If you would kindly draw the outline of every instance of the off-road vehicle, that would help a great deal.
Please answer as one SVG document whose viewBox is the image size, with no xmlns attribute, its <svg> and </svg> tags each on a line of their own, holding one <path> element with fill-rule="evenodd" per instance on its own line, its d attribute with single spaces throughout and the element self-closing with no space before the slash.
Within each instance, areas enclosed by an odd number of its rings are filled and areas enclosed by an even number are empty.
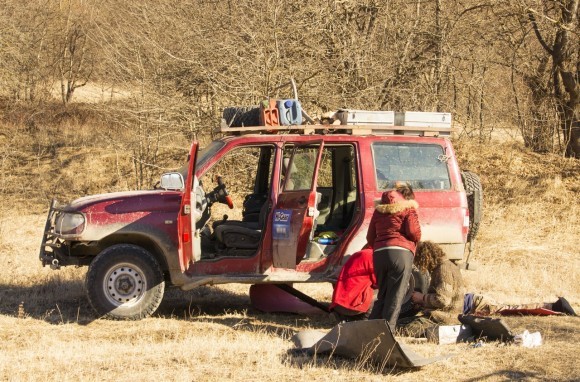
<svg viewBox="0 0 580 382">
<path fill-rule="evenodd" d="M 394 187 L 396 181 L 406 181 L 413 187 L 419 206 L 418 212 L 424 239 L 439 243 L 452 260 L 463 260 L 467 242 L 476 235 L 481 211 L 481 186 L 475 174 L 460 171 L 450 139 L 450 120 L 439 126 L 432 121 L 451 117 L 444 113 L 427 113 L 427 122 L 384 123 L 385 112 L 344 111 L 338 125 L 222 127 L 225 136 L 200 149 L 198 142 L 193 142 L 186 166 L 180 171 L 163 174 L 157 189 L 86 196 L 65 205 L 53 201 L 50 207 L 40 252 L 41 263 L 57 270 L 61 266 L 88 266 L 86 285 L 89 301 L 99 315 L 121 319 L 138 319 L 152 314 L 158 308 L 167 285 L 187 290 L 203 285 L 235 283 L 284 285 L 290 292 L 294 283 L 333 282 L 348 256 L 363 247 L 370 218 L 383 192 Z M 232 202 L 230 186 L 245 194 L 237 206 Z M 233 210 L 230 218 L 215 210 L 226 205 Z"/>
</svg>

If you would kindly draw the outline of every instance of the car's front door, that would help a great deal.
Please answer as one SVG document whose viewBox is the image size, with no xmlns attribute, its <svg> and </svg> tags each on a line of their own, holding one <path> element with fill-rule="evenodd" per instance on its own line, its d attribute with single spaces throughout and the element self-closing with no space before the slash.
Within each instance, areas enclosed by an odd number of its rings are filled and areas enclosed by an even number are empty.
<svg viewBox="0 0 580 382">
<path fill-rule="evenodd" d="M 297 264 L 304 256 L 309 241 L 312 237 L 317 210 L 316 211 L 317 196 L 316 189 L 318 170 L 322 155 L 323 141 L 317 140 L 295 146 L 288 161 L 285 161 L 284 182 L 274 211 L 272 215 L 272 238 L 273 266 L 277 268 L 295 269 Z"/>
<path fill-rule="evenodd" d="M 194 257 L 193 248 L 193 228 L 195 224 L 192 220 L 192 192 L 196 190 L 194 189 L 195 171 L 195 167 L 197 156 L 198 144 L 195 140 L 190 149 L 187 177 L 181 201 L 180 210 L 178 216 L 178 240 L 179 244 L 178 251 L 181 270 L 185 272 L 193 261 Z"/>
</svg>

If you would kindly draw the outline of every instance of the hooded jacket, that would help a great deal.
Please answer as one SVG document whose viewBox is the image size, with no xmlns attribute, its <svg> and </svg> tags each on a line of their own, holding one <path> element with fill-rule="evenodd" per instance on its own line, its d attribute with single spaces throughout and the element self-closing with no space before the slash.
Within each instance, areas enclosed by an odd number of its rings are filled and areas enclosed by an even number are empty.
<svg viewBox="0 0 580 382">
<path fill-rule="evenodd" d="M 368 311 L 374 298 L 373 288 L 376 288 L 376 278 L 373 265 L 373 250 L 369 248 L 352 254 L 342 268 L 333 293 L 332 303 L 329 308 L 332 309 L 338 305 L 351 310 L 363 313 Z"/>
<path fill-rule="evenodd" d="M 427 292 L 424 296 L 424 313 L 430 318 L 437 323 L 449 324 L 457 322 L 457 316 L 462 313 L 465 290 L 465 285 L 458 267 L 445 257 L 442 262 L 431 273 L 431 278 L 429 287 Z"/>
<path fill-rule="evenodd" d="M 421 230 L 416 210 L 419 204 L 414 200 L 407 200 L 397 191 L 394 190 L 383 193 L 380 204 L 376 207 L 370 222 L 367 234 L 367 242 L 375 250 L 389 246 L 397 246 L 410 250 L 414 255 L 416 248 L 416 244 L 421 238 Z"/>
</svg>

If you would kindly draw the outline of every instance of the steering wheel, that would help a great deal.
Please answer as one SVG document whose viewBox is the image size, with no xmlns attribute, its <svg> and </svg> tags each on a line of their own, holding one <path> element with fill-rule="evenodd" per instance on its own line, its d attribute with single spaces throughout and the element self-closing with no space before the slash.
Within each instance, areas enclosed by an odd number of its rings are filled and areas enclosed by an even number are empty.
<svg viewBox="0 0 580 382">
<path fill-rule="evenodd" d="M 221 176 L 217 176 L 217 186 L 212 192 L 215 198 L 215 201 L 222 203 L 227 204 L 230 209 L 234 209 L 234 205 L 232 200 L 228 193 L 224 182 Z"/>
</svg>

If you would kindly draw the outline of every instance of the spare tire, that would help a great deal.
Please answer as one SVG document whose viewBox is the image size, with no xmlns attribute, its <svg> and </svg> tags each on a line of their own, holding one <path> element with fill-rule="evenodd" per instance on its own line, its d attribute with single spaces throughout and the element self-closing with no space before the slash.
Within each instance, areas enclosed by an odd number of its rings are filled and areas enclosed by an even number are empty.
<svg viewBox="0 0 580 382">
<path fill-rule="evenodd" d="M 260 108 L 256 106 L 252 106 L 248 107 L 226 107 L 223 111 L 222 116 L 228 126 L 231 127 L 258 126 L 260 125 Z"/>
<path fill-rule="evenodd" d="M 479 176 L 469 171 L 463 171 L 461 174 L 464 187 L 466 192 L 469 214 L 469 229 L 467 239 L 469 241 L 474 240 L 478 232 L 480 223 L 483 213 L 483 192 Z"/>
</svg>

